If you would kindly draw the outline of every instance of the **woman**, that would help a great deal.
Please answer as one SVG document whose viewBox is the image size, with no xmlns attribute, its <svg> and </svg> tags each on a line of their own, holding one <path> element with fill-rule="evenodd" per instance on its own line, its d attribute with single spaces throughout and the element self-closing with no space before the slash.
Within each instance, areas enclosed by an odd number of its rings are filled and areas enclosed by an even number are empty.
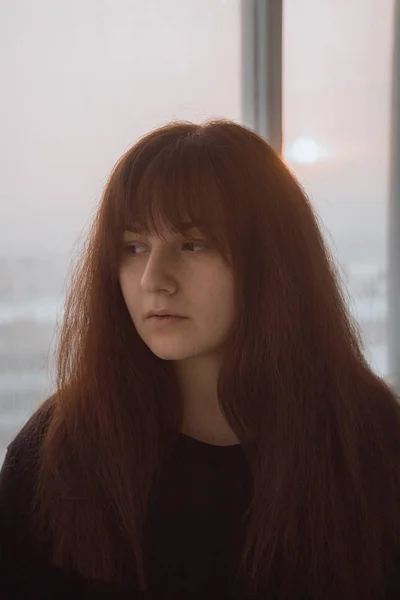
<svg viewBox="0 0 400 600">
<path fill-rule="evenodd" d="M 335 270 L 307 197 L 281 160 L 258 134 L 230 121 L 216 121 L 205 124 L 173 123 L 145 136 L 119 160 L 108 182 L 79 267 L 71 282 L 59 344 L 57 392 L 42 405 L 9 447 L 1 477 L 1 573 L 5 598 L 238 598 L 389 600 L 400 597 L 400 410 L 394 392 L 371 371 L 363 355 L 357 331 L 348 314 Z"/>
</svg>

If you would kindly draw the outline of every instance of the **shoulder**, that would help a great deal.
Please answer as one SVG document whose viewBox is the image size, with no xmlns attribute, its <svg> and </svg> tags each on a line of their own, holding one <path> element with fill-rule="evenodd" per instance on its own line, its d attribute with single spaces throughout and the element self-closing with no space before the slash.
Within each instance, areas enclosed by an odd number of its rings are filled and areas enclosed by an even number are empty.
<svg viewBox="0 0 400 600">
<path fill-rule="evenodd" d="M 42 546 L 37 543 L 32 527 L 32 513 L 34 506 L 34 493 L 40 443 L 52 411 L 53 396 L 42 404 L 25 424 L 7 448 L 7 453 L 0 472 L 0 579 L 4 588 L 12 592 L 11 597 L 28 597 L 28 588 L 26 582 L 33 582 L 39 570 L 38 566 L 41 560 Z M 21 590 L 21 596 L 17 595 L 17 590 Z"/>
<path fill-rule="evenodd" d="M 39 444 L 42 437 L 46 430 L 47 425 L 51 418 L 56 399 L 56 395 L 55 394 L 44 400 L 25 423 L 15 437 L 7 447 L 7 456 L 11 455 L 18 455 L 22 451 L 28 451 Z"/>
<path fill-rule="evenodd" d="M 29 511 L 38 459 L 40 443 L 51 415 L 54 399 L 54 395 L 45 401 L 35 412 L 8 446 L 6 455 L 0 473 L 0 534 L 4 536 L 4 532 L 10 528 L 13 522 L 17 523 Z"/>
<path fill-rule="evenodd" d="M 42 402 L 31 416 L 22 427 L 19 432 L 8 446 L 8 450 L 18 447 L 26 441 L 32 440 L 31 441 L 39 435 L 43 434 L 46 428 L 47 423 L 51 417 L 56 400 L 56 393 Z"/>
<path fill-rule="evenodd" d="M 3 491 L 4 482 L 8 480 L 12 473 L 22 472 L 37 463 L 37 455 L 40 445 L 41 440 L 46 430 L 46 426 L 51 416 L 55 396 L 52 396 L 42 403 L 35 412 L 23 426 L 17 435 L 8 446 L 4 462 L 0 474 L 0 499 Z"/>
<path fill-rule="evenodd" d="M 7 454 L 15 452 L 24 447 L 27 449 L 33 444 L 37 444 L 40 440 L 46 429 L 47 424 L 50 420 L 55 402 L 56 396 L 53 395 L 44 401 L 22 427 L 19 432 L 11 442 L 7 449 Z"/>
</svg>

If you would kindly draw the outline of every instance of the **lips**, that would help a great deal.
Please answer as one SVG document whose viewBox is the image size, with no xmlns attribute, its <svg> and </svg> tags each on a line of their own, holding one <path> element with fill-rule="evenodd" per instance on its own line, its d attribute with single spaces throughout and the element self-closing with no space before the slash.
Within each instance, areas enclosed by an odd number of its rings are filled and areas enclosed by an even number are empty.
<svg viewBox="0 0 400 600">
<path fill-rule="evenodd" d="M 174 317 L 185 318 L 180 315 L 170 312 L 162 310 L 158 311 L 150 311 L 146 314 L 146 318 L 157 317 Z"/>
<path fill-rule="evenodd" d="M 154 314 L 146 320 L 149 321 L 151 327 L 155 327 L 157 329 L 165 329 L 169 330 L 169 328 L 179 324 L 188 319 L 185 317 L 169 315 L 160 315 Z"/>
</svg>

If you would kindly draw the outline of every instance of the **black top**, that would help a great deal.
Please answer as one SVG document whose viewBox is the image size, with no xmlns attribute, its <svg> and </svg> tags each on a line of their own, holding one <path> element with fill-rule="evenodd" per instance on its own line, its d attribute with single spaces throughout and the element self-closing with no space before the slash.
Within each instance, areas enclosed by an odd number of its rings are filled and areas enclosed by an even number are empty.
<svg viewBox="0 0 400 600">
<path fill-rule="evenodd" d="M 131 579 L 125 586 L 112 583 L 88 581 L 76 574 L 51 565 L 43 549 L 31 535 L 27 525 L 29 501 L 38 443 L 24 428 L 9 446 L 0 475 L 0 590 L 8 600 L 86 599 L 159 598 L 211 599 L 245 598 L 240 589 L 240 582 L 235 582 L 241 545 L 241 518 L 247 506 L 251 482 L 250 470 L 240 445 L 226 446 L 214 446 L 181 434 L 170 456 L 164 463 L 152 501 L 145 550 L 146 570 L 150 588 L 146 594 L 140 594 Z"/>
<path fill-rule="evenodd" d="M 271 580 L 267 589 L 255 596 L 246 595 L 240 581 L 236 576 L 243 539 L 242 516 L 248 504 L 251 482 L 250 470 L 240 445 L 223 447 L 211 445 L 181 434 L 172 453 L 163 465 L 151 504 L 150 518 L 145 541 L 145 563 L 150 589 L 140 595 L 132 577 L 125 585 L 85 580 L 77 574 L 52 565 L 37 541 L 30 536 L 28 525 L 28 508 L 38 443 L 23 429 L 10 445 L 0 475 L 0 600 L 7 600 L 93 600 L 151 599 L 220 600 L 268 599 L 276 600 L 280 599 L 278 579 Z M 385 600 L 400 599 L 400 577 L 392 573 Z M 292 600 L 309 600 L 297 588 L 293 593 Z"/>
</svg>

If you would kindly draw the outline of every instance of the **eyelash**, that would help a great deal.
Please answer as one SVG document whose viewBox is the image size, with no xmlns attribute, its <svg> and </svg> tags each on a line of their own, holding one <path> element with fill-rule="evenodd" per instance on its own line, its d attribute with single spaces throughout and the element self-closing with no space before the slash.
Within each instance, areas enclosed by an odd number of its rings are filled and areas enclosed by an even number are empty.
<svg viewBox="0 0 400 600">
<path fill-rule="evenodd" d="M 192 240 L 190 241 L 186 241 L 182 243 L 182 246 L 187 244 L 194 245 L 199 245 L 203 247 L 203 250 L 194 253 L 201 253 L 208 250 L 210 248 L 209 244 L 208 244 L 203 241 L 200 241 Z M 141 254 L 133 252 L 133 249 L 137 247 L 144 246 L 138 243 L 128 243 L 126 246 L 126 251 L 134 256 Z"/>
</svg>

